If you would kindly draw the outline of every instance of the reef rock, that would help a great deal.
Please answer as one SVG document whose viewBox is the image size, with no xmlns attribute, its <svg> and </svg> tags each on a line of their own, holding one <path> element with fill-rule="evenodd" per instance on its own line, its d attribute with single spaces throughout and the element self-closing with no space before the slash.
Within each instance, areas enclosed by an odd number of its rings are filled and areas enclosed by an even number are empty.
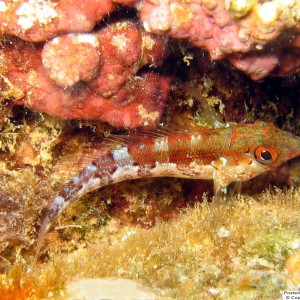
<svg viewBox="0 0 300 300">
<path fill-rule="evenodd" d="M 100 120 L 105 121 L 117 127 L 132 128 L 155 125 L 159 121 L 164 109 L 170 86 L 170 78 L 148 71 L 137 74 L 144 65 L 156 65 L 163 61 L 168 52 L 167 39 L 144 31 L 137 26 L 129 22 L 117 22 L 112 25 L 94 33 L 70 33 L 56 37 L 43 45 L 29 43 L 19 40 L 9 41 L 0 52 L 0 56 L 5 64 L 2 71 L 12 84 L 23 91 L 25 96 L 21 99 L 10 104 L 13 105 L 24 105 L 34 110 L 41 111 L 66 119 Z"/>
<path fill-rule="evenodd" d="M 297 48 L 296 54 L 292 58 L 296 60 L 297 71 L 300 67 L 298 45 L 295 40 L 299 39 L 300 1 L 288 1 L 278 0 L 268 1 L 248 0 L 244 1 L 234 0 L 197 0 L 193 1 L 167 0 L 144 0 L 142 4 L 140 13 L 145 29 L 150 32 L 166 34 L 176 38 L 186 39 L 198 47 L 207 49 L 214 60 L 228 58 L 231 63 L 255 80 L 261 79 L 273 72 L 282 75 L 295 72 L 295 67 L 288 63 L 285 57 L 286 50 Z M 285 31 L 285 38 L 280 36 Z"/>
<path fill-rule="evenodd" d="M 170 88 L 170 78 L 153 72 L 152 66 L 156 66 L 162 63 L 168 55 L 168 37 L 186 40 L 199 48 L 206 49 L 213 60 L 227 59 L 237 68 L 249 75 L 253 80 L 260 80 L 269 75 L 283 75 L 300 72 L 300 2 L 293 0 L 274 0 L 270 1 L 256 0 L 196 0 L 190 1 L 170 0 L 95 0 L 86 2 L 74 0 L 24 0 L 20 1 L 0 0 L 0 30 L 1 38 L 0 61 L 1 87 L 4 91 L 12 86 L 24 96 L 9 105 L 24 105 L 32 109 L 67 119 L 98 120 L 107 122 L 117 127 L 132 128 L 157 125 L 163 112 Z"/>
</svg>

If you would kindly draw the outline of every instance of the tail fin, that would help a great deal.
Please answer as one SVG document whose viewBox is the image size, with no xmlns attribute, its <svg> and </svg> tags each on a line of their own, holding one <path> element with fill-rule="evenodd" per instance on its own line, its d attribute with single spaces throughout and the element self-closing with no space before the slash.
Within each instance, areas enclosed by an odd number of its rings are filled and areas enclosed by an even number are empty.
<svg viewBox="0 0 300 300">
<path fill-rule="evenodd" d="M 67 201 L 64 197 L 60 196 L 56 196 L 53 201 L 49 209 L 48 215 L 45 218 L 39 232 L 38 236 L 36 249 L 34 258 L 33 262 L 33 266 L 35 264 L 38 258 L 45 237 L 52 225 L 55 221 L 60 215 L 65 208 L 69 206 L 72 202 L 73 201 Z"/>
</svg>

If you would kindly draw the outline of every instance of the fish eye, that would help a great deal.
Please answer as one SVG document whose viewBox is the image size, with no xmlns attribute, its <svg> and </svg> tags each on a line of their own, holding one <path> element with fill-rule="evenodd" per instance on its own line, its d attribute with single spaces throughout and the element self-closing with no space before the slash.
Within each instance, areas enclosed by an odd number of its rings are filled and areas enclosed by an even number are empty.
<svg viewBox="0 0 300 300">
<path fill-rule="evenodd" d="M 268 148 L 261 146 L 254 150 L 254 156 L 257 161 L 258 162 L 265 165 L 269 165 L 275 162 L 278 156 L 276 151 L 274 149 Z"/>
</svg>

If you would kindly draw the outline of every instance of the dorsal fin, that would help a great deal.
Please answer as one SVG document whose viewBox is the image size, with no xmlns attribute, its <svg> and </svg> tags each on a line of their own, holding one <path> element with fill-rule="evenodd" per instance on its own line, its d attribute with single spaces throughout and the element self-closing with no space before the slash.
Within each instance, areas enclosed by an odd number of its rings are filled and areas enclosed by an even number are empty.
<svg viewBox="0 0 300 300">
<path fill-rule="evenodd" d="M 109 150 L 109 146 L 102 143 L 103 138 L 100 137 L 98 138 L 91 136 L 93 135 L 82 133 L 71 135 L 67 135 L 61 138 L 61 142 L 57 146 L 60 151 L 54 150 L 58 158 L 54 160 L 52 171 L 50 176 L 50 180 L 58 180 L 60 181 L 64 179 L 67 180 L 79 172 L 87 165 L 96 159 L 100 156 L 105 154 Z"/>
<path fill-rule="evenodd" d="M 122 135 L 114 134 L 110 134 L 103 139 L 103 145 L 107 145 L 111 147 L 113 149 L 117 148 L 121 146 L 127 146 L 135 143 L 139 143 L 144 141 L 145 139 L 154 138 L 158 138 L 172 135 L 181 133 L 185 133 L 188 132 L 178 128 L 178 129 L 170 127 L 166 127 L 160 126 L 154 129 L 139 129 L 132 131 L 127 134 L 120 134 Z"/>
<path fill-rule="evenodd" d="M 142 142 L 146 139 L 153 138 L 153 139 L 158 138 L 181 134 L 185 134 L 197 132 L 205 129 L 204 127 L 194 124 L 187 128 L 182 129 L 175 125 L 169 126 L 170 127 L 159 126 L 154 129 L 139 129 L 134 131 L 127 135 L 116 135 L 112 134 L 105 138 L 104 139 L 104 144 L 106 141 L 111 142 L 112 147 L 116 143 L 120 143 L 121 145 L 126 146 L 133 144 L 133 143 Z"/>
</svg>

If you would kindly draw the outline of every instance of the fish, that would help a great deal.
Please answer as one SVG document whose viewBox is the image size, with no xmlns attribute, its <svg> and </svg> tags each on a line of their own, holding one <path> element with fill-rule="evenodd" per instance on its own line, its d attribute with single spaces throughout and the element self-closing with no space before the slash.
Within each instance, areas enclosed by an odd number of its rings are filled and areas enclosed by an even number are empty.
<svg viewBox="0 0 300 300">
<path fill-rule="evenodd" d="M 171 177 L 213 180 L 214 188 L 214 203 L 220 202 L 227 191 L 227 187 L 234 182 L 243 182 L 274 168 L 295 157 L 300 155 L 300 137 L 281 130 L 271 123 L 266 123 L 262 121 L 257 121 L 252 124 L 231 124 L 222 128 L 211 129 L 200 127 L 191 131 L 174 131 L 144 136 L 131 142 L 123 143 L 118 147 L 114 147 L 90 163 L 69 181 L 54 198 L 48 209 L 47 215 L 44 219 L 38 235 L 35 257 L 36 262 L 45 236 L 53 224 L 67 207 L 87 193 L 102 187 L 127 180 L 154 177 Z"/>
</svg>

